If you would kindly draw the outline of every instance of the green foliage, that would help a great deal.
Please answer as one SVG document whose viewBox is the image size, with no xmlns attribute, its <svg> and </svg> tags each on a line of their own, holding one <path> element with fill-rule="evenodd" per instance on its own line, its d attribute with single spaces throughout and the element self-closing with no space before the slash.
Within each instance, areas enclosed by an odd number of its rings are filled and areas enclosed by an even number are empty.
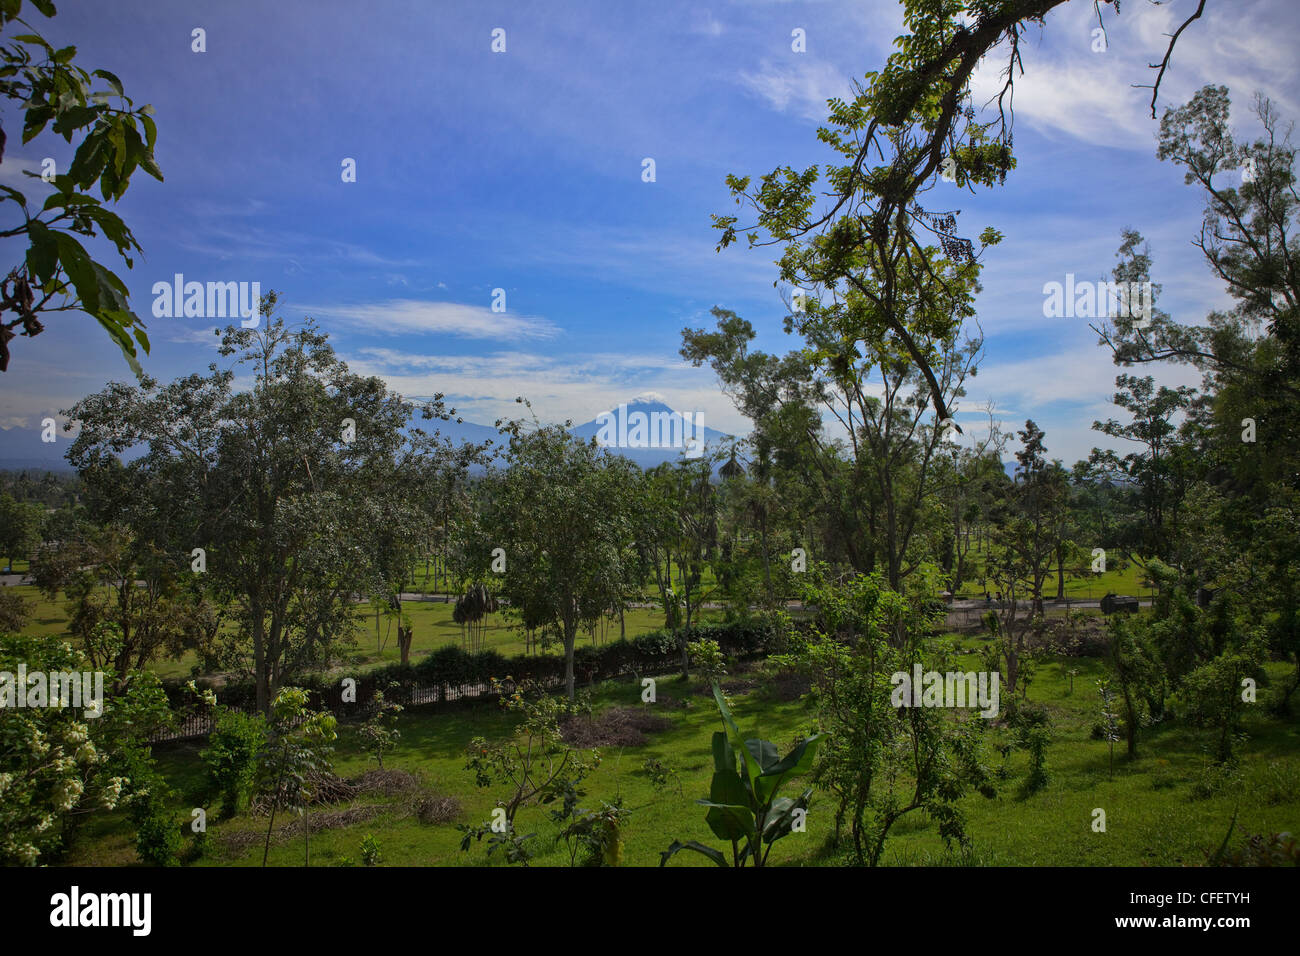
<svg viewBox="0 0 1300 956">
<path fill-rule="evenodd" d="M 135 848 L 141 863 L 152 866 L 176 866 L 183 844 L 180 823 L 168 805 L 174 795 L 158 775 L 136 776 L 136 791 L 128 804 L 128 814 L 136 833 Z M 141 779 L 147 780 L 147 787 L 139 787 Z"/>
<path fill-rule="evenodd" d="M 621 798 L 612 803 L 602 802 L 598 810 L 586 810 L 570 805 L 567 799 L 562 811 L 552 811 L 553 818 L 563 826 L 559 836 L 569 849 L 570 865 L 577 865 L 580 859 L 584 866 L 621 866 L 623 855 L 622 829 L 633 811 L 624 807 Z"/>
<path fill-rule="evenodd" d="M 358 732 L 364 748 L 377 762 L 380 768 L 383 769 L 383 754 L 394 749 L 400 736 L 400 732 L 395 726 L 398 714 L 402 712 L 402 706 L 387 700 L 383 691 L 376 689 L 372 703 L 373 713 L 361 726 Z M 391 683 L 390 688 L 397 686 Z"/>
<path fill-rule="evenodd" d="M 369 834 L 362 841 L 360 845 L 360 856 L 363 865 L 367 867 L 377 866 L 382 860 L 382 852 L 379 844 L 376 840 L 373 834 Z"/>
<path fill-rule="evenodd" d="M 1193 724 L 1210 727 L 1217 731 L 1215 757 L 1219 763 L 1227 763 L 1233 760 L 1242 718 L 1248 706 L 1243 688 L 1247 678 L 1258 679 L 1260 672 L 1260 656 L 1258 646 L 1251 644 L 1239 651 L 1226 652 L 1188 674 L 1175 694 L 1173 705 L 1175 712 Z"/>
<path fill-rule="evenodd" d="M 688 647 L 691 662 L 703 678 L 710 684 L 717 684 L 726 674 L 726 660 L 717 642 L 708 638 L 689 642 Z"/>
<path fill-rule="evenodd" d="M 1046 711 L 1036 707 L 1022 707 L 1017 710 L 1012 722 L 1016 735 L 1016 744 L 1028 752 L 1030 761 L 1030 769 L 1022 789 L 1022 796 L 1028 796 L 1038 792 L 1046 787 L 1050 779 L 1046 764 L 1046 751 L 1051 739 L 1050 722 Z"/>
<path fill-rule="evenodd" d="M 720 866 L 765 866 L 774 842 L 792 833 L 797 824 L 801 829 L 813 791 L 810 786 L 796 798 L 779 796 L 780 787 L 789 779 L 810 772 L 822 733 L 802 739 L 785 757 L 779 757 L 775 743 L 755 738 L 743 739 L 718 685 L 714 683 L 713 694 L 726 730 L 713 733 L 712 749 L 714 766 L 709 798 L 696 801 L 707 808 L 706 821 L 714 835 L 731 843 L 731 864 L 720 851 L 692 841 L 675 841 L 661 856 L 661 867 L 680 850 L 689 849 L 702 854 Z"/>
<path fill-rule="evenodd" d="M 0 633 L 15 633 L 20 632 L 31 615 L 31 602 L 27 601 L 16 589 L 4 588 L 0 590 Z"/>
<path fill-rule="evenodd" d="M 986 720 L 975 716 L 963 721 L 953 720 L 939 709 L 915 706 L 900 710 L 894 706 L 894 673 L 911 673 L 913 663 L 923 662 L 922 614 L 874 575 L 823 584 L 814 579 L 805 588 L 805 603 L 819 609 L 816 625 L 802 645 L 775 660 L 810 677 L 817 728 L 831 735 L 813 767 L 813 783 L 836 797 L 834 842 L 838 842 L 843 824 L 847 821 L 857 864 L 877 866 L 895 822 L 920 810 L 936 821 L 945 844 L 967 842 L 959 801 L 972 789 L 991 799 L 996 793 L 981 757 Z"/>
<path fill-rule="evenodd" d="M 0 861 L 7 865 L 37 865 L 63 850 L 64 820 L 75 811 L 115 807 L 128 780 L 107 774 L 108 754 L 92 738 L 91 721 L 69 708 L 30 708 L 0 707 Z M 31 671 L 80 671 L 86 668 L 85 658 L 66 644 L 30 637 L 0 635 L 0 669 L 14 674 L 22 663 Z"/>
<path fill-rule="evenodd" d="M 270 811 L 262 866 L 266 865 L 276 813 L 280 810 L 292 810 L 305 814 L 314 795 L 315 780 L 330 769 L 331 744 L 337 739 L 337 720 L 332 714 L 308 710 L 309 695 L 304 689 L 285 686 L 276 696 L 272 703 L 267 742 L 258 754 L 255 789 L 269 799 Z M 309 837 L 310 828 L 304 819 L 304 834 Z"/>
<path fill-rule="evenodd" d="M 208 738 L 208 745 L 200 754 L 207 771 L 208 784 L 211 791 L 221 797 L 223 817 L 232 817 L 243 807 L 253 788 L 256 777 L 259 757 L 267 742 L 267 724 L 262 714 L 249 714 L 220 707 L 215 720 L 214 727 Z"/>
<path fill-rule="evenodd" d="M 516 817 L 521 809 L 532 804 L 545 805 L 561 800 L 560 819 L 572 820 L 583 779 L 599 764 L 599 754 L 593 750 L 588 757 L 563 743 L 558 720 L 569 709 L 556 698 L 525 682 L 515 683 L 509 676 L 503 681 L 492 680 L 501 707 L 521 718 L 508 741 L 492 742 L 475 736 L 467 745 L 465 769 L 472 772 L 478 788 L 505 787 L 505 797 L 498 802 L 491 821 L 475 826 L 457 825 L 463 836 L 460 849 L 467 852 L 473 842 L 488 838 L 490 855 L 502 848 L 508 862 L 526 864 L 531 855 L 526 844 L 536 833 L 520 834 L 516 828 Z"/>
<path fill-rule="evenodd" d="M 0 97 L 23 104 L 22 142 L 27 144 L 48 128 L 70 144 L 77 139 L 76 152 L 67 170 L 52 177 L 53 190 L 36 209 L 22 191 L 8 186 L 0 187 L 0 203 L 14 203 L 19 220 L 0 235 L 23 238 L 28 244 L 23 261 L 9 271 L 0 295 L 0 372 L 7 368 L 13 329 L 21 325 L 21 334 L 33 337 L 42 331 L 41 312 L 80 309 L 94 317 L 115 342 L 136 374 L 143 375 L 136 348 L 150 350 L 144 323 L 130 310 L 126 283 L 90 255 L 75 235 L 108 238 L 129 269 L 141 249 L 129 227 L 102 203 L 121 200 L 137 167 L 161 182 L 163 177 L 153 155 L 158 134 L 151 106 L 136 107 L 116 75 L 104 69 L 89 72 L 73 63 L 77 47 L 55 48 L 35 32 L 10 35 L 0 47 Z M 0 12 L 0 27 L 26 23 L 18 18 L 22 0 L 6 0 Z M 45 0 L 32 4 L 47 17 L 55 15 L 54 3 Z M 16 313 L 16 318 L 4 322 L 6 312 Z M 97 185 L 101 198 L 91 195 Z M 0 132 L 0 155 L 5 144 Z"/>
</svg>

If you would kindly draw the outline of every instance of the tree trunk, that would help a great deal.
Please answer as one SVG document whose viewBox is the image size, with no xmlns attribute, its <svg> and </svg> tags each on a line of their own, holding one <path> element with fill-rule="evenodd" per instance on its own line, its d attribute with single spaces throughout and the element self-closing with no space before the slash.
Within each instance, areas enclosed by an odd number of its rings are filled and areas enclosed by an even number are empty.
<svg viewBox="0 0 1300 956">
<path fill-rule="evenodd" d="M 255 602 L 252 607 L 252 634 L 256 682 L 256 702 L 258 711 L 269 717 L 270 713 L 270 701 L 265 649 L 265 626 L 260 604 Z"/>
<path fill-rule="evenodd" d="M 572 703 L 575 699 L 574 655 L 576 639 L 576 622 L 572 625 L 565 624 L 564 642 L 565 646 L 565 683 L 567 699 Z"/>
</svg>

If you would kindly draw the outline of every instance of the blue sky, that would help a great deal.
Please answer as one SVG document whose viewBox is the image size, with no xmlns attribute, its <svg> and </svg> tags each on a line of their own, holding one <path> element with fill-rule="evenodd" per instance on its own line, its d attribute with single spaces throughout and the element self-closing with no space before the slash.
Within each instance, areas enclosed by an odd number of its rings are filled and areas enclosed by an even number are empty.
<svg viewBox="0 0 1300 956">
<path fill-rule="evenodd" d="M 682 327 L 712 325 L 711 306 L 731 308 L 756 325 L 760 349 L 788 350 L 772 249 L 716 251 L 709 216 L 733 210 L 722 178 L 828 161 L 830 154 L 814 137 L 828 96 L 847 94 L 850 78 L 881 67 L 902 22 L 893 2 L 526 3 L 281 0 L 277 3 L 60 0 L 58 18 L 31 22 L 55 44 L 76 43 L 81 65 L 116 71 L 135 100 L 156 107 L 164 185 L 139 174 L 118 208 L 146 251 L 133 270 L 120 269 L 154 344 L 145 368 L 164 380 L 215 361 L 211 320 L 151 317 L 152 285 L 159 280 L 255 281 L 280 291 L 284 318 L 316 317 L 348 363 L 412 397 L 443 391 L 467 419 L 489 423 L 526 395 L 544 420 L 581 420 L 648 390 L 726 432 L 748 430 L 706 369 L 691 369 L 678 355 Z M 1150 242 L 1161 307 L 1187 322 L 1229 302 L 1193 248 L 1203 204 L 1176 168 L 1155 158 L 1156 123 L 1147 110 L 1149 69 L 1195 0 L 1124 4 L 1122 16 L 1107 15 L 1108 49 L 1092 52 L 1093 4 L 1074 0 L 1026 38 L 1016 96 L 1016 169 L 1004 187 L 971 195 L 945 183 L 926 196 L 926 207 L 960 209 L 963 235 L 992 225 L 1008 237 L 988 254 L 978 308 L 988 352 L 957 419 L 979 425 L 987 400 L 1010 428 L 1032 417 L 1046 428 L 1049 454 L 1071 463 L 1101 441 L 1090 422 L 1110 416 L 1115 369 L 1083 319 L 1043 319 L 1043 283 L 1108 276 L 1122 227 L 1137 227 Z M 1230 86 L 1239 131 L 1254 132 L 1248 109 L 1256 89 L 1272 97 L 1286 119 L 1300 118 L 1300 83 L 1293 46 L 1300 9 L 1285 0 L 1218 2 L 1184 34 L 1162 89 L 1162 105 L 1180 104 L 1208 81 Z M 0 378 L 0 426 L 39 427 L 39 420 L 130 371 L 88 317 L 52 315 L 44 335 L 15 341 L 10 370 Z M 41 186 L 20 174 L 50 156 L 64 166 L 71 150 L 55 137 L 22 145 L 11 135 L 0 180 L 38 195 Z M 990 63 L 975 86 L 987 96 L 1001 64 Z M 205 29 L 207 52 L 191 52 L 191 30 Z M 506 30 L 506 53 L 490 52 L 494 28 Z M 494 288 L 506 289 L 506 313 L 490 311 Z M 343 158 L 356 159 L 357 182 L 342 182 Z M 1196 376 L 1173 368 L 1161 380 L 1194 384 Z M 790 49 L 795 27 L 806 31 L 806 53 Z M 645 157 L 655 159 L 656 182 L 641 181 Z"/>
</svg>

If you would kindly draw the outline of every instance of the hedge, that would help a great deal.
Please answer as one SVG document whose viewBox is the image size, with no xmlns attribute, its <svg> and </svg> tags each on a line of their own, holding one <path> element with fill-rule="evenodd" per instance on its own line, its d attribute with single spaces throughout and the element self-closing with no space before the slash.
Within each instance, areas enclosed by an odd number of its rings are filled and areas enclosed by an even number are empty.
<svg viewBox="0 0 1300 956">
<path fill-rule="evenodd" d="M 529 679 L 549 686 L 564 682 L 565 661 L 562 655 L 520 655 L 506 657 L 493 650 L 468 652 L 456 645 L 441 646 L 413 665 L 390 664 L 356 676 L 356 702 L 370 702 L 376 689 L 384 689 L 389 699 L 407 703 L 414 688 L 470 688 L 487 684 L 493 678 Z M 584 684 L 640 673 L 662 673 L 673 670 L 680 662 L 679 638 L 663 628 L 629 639 L 621 638 L 600 646 L 585 645 L 575 649 L 575 678 Z M 738 658 L 752 658 L 779 651 L 783 635 L 775 622 L 763 616 L 730 623 L 708 623 L 692 627 L 686 633 L 686 641 L 715 640 L 726 655 Z M 342 707 L 342 681 L 347 675 L 344 670 L 327 673 L 316 672 L 299 674 L 290 682 L 311 692 L 312 706 L 337 710 Z M 256 686 L 251 680 L 228 683 L 217 691 L 221 704 L 238 709 L 255 708 Z M 187 702 L 183 680 L 165 682 L 174 708 Z M 201 688 L 213 684 L 201 679 L 195 683 Z M 394 691 L 388 688 L 395 683 L 400 687 Z"/>
</svg>

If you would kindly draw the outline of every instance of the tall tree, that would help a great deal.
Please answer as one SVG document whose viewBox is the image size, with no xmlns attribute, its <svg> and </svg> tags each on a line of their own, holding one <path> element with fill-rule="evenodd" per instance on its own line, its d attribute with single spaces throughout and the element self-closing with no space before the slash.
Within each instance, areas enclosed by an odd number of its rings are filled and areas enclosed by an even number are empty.
<svg viewBox="0 0 1300 956">
<path fill-rule="evenodd" d="M 148 380 L 138 388 L 114 384 L 68 411 L 83 427 L 69 454 L 86 469 L 103 469 L 112 457 L 141 444 L 148 449 L 125 473 L 169 486 L 173 497 L 165 513 L 172 525 L 167 537 L 203 576 L 215 599 L 228 606 L 250 653 L 259 709 L 267 713 L 278 689 L 298 670 L 330 661 L 355 630 L 355 602 L 384 572 L 377 562 L 384 540 L 406 526 L 419 527 L 419 514 L 403 501 L 399 465 L 423 439 L 407 430 L 416 406 L 389 392 L 382 380 L 352 374 L 311 321 L 293 330 L 274 315 L 277 297 L 272 291 L 260 304 L 263 321 L 257 329 L 227 328 L 221 341 L 221 355 L 235 358 L 234 367 L 188 376 L 162 388 Z M 250 367 L 253 385 L 246 391 L 233 390 L 234 368 Z M 446 418 L 450 413 L 438 397 L 419 409 L 426 418 Z"/>
<path fill-rule="evenodd" d="M 918 236 L 933 235 L 951 259 L 968 262 L 978 257 L 972 242 L 957 235 L 956 213 L 926 211 L 915 200 L 945 175 L 963 189 L 1002 183 L 1014 165 L 1010 107 L 1018 68 L 1023 73 L 1019 45 L 1024 32 L 1066 0 L 903 0 L 904 33 L 881 71 L 867 73 L 850 101 L 828 100 L 829 120 L 816 134 L 836 154 L 825 169 L 778 167 L 751 189 L 751 177 L 728 176 L 727 183 L 737 204 L 753 209 L 753 224 L 740 226 L 738 216 L 713 216 L 721 250 L 745 232 L 750 245 L 782 245 L 781 279 L 798 288 L 828 290 L 850 286 L 872 307 L 863 315 L 869 340 L 891 336 L 928 386 L 928 397 L 941 421 L 953 417 L 922 336 L 941 341 L 952 337 L 964 316 L 938 307 L 923 294 L 920 308 L 912 308 L 913 290 L 942 290 Z M 971 78 L 978 64 L 996 52 L 1005 64 L 1002 90 L 978 113 L 971 95 Z M 1153 86 L 1152 108 L 1179 34 L 1202 13 L 1203 1 L 1171 39 Z M 978 240 L 983 247 L 1000 239 L 993 229 L 985 229 Z M 1097 0 L 1097 13 L 1112 3 Z"/>
<path fill-rule="evenodd" d="M 604 452 L 595 444 L 574 439 L 563 426 L 528 427 L 518 420 L 502 427 L 510 436 L 504 467 L 493 470 L 485 480 L 490 487 L 489 504 L 482 520 L 484 553 L 501 547 L 506 558 L 501 590 L 531 623 L 550 625 L 563 641 L 565 656 L 565 690 L 571 701 L 575 693 L 574 656 L 578 628 L 593 625 L 628 592 L 634 562 L 629 552 L 633 539 L 630 462 Z"/>
</svg>

